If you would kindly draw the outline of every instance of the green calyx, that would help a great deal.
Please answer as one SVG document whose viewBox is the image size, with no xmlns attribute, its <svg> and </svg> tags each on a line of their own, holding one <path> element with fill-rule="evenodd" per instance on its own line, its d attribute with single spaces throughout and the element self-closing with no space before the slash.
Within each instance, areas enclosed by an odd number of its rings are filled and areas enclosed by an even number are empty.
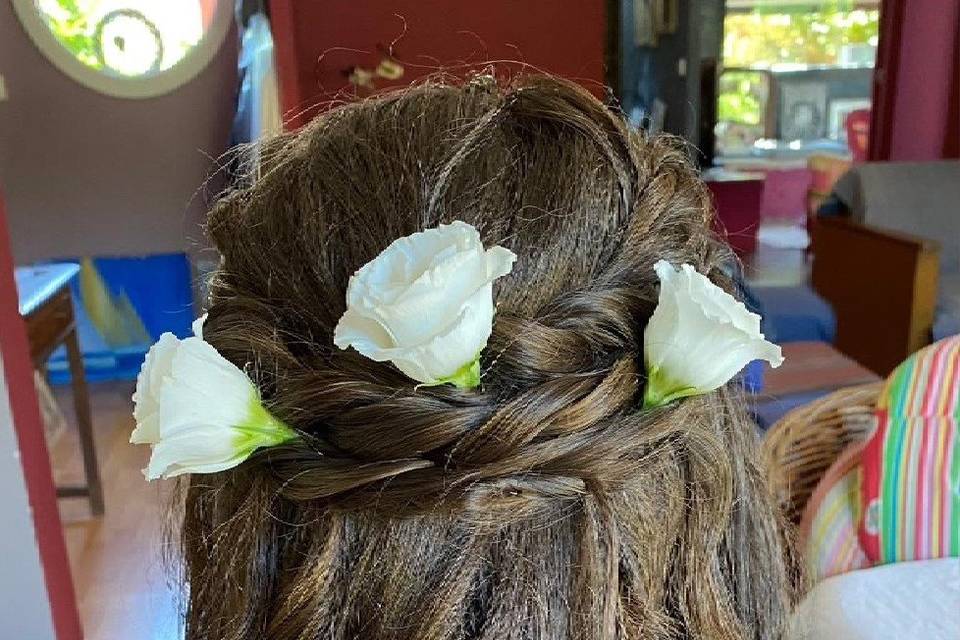
<svg viewBox="0 0 960 640">
<path fill-rule="evenodd" d="M 257 448 L 276 446 L 299 437 L 293 429 L 275 417 L 263 406 L 258 397 L 251 398 L 247 422 L 233 427 L 236 432 L 235 443 L 238 449 L 246 457 L 253 453 Z"/>
<path fill-rule="evenodd" d="M 699 394 L 697 389 L 671 380 L 665 376 L 660 369 L 653 369 L 648 375 L 644 396 L 643 409 L 649 409 L 664 406 L 678 399 Z"/>
<path fill-rule="evenodd" d="M 480 386 L 480 355 L 478 353 L 474 360 L 464 365 L 453 374 L 444 378 L 438 379 L 436 382 L 417 385 L 418 388 L 423 387 L 438 386 L 444 384 L 451 384 L 460 389 L 472 389 Z"/>
<path fill-rule="evenodd" d="M 480 384 L 480 362 L 478 356 L 474 361 L 462 367 L 451 376 L 443 380 L 442 383 L 448 383 L 452 384 L 458 388 L 467 389 L 478 387 Z"/>
</svg>

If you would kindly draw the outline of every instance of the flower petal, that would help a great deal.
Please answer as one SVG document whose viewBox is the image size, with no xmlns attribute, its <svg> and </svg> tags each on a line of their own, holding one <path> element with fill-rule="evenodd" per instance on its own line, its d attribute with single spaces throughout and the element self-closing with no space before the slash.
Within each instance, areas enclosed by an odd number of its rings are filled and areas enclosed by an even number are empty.
<svg viewBox="0 0 960 640">
<path fill-rule="evenodd" d="M 359 309 L 348 309 L 339 320 L 334 332 L 334 344 L 342 350 L 352 346 L 363 355 L 377 361 L 382 361 L 387 358 L 378 358 L 374 355 L 381 350 L 392 348 L 396 345 L 396 341 L 387 328 L 374 319 L 366 317 Z"/>
<path fill-rule="evenodd" d="M 191 327 L 195 337 L 203 339 L 202 330 L 203 326 L 207 320 L 208 314 L 204 313 L 192 323 Z"/>
<path fill-rule="evenodd" d="M 484 250 L 478 230 L 463 222 L 458 221 L 396 240 L 376 258 L 359 269 L 350 280 L 347 293 L 347 309 L 334 331 L 334 344 L 342 349 L 351 347 L 375 361 L 390 361 L 411 378 L 430 385 L 449 378 L 474 362 L 490 335 L 493 320 L 492 281 L 511 271 L 516 255 L 501 246 Z M 464 385 L 475 376 L 456 378 Z"/>
<path fill-rule="evenodd" d="M 377 303 L 392 302 L 389 296 L 380 296 L 385 292 L 398 293 L 393 287 L 398 284 L 407 285 L 415 280 L 434 264 L 438 255 L 446 257 L 453 253 L 482 247 L 478 230 L 460 220 L 447 225 L 442 225 L 400 238 L 393 242 L 374 259 L 364 265 L 354 274 L 348 287 L 347 302 L 349 307 L 358 306 L 362 297 L 368 297 Z"/>
<path fill-rule="evenodd" d="M 188 338 L 183 340 L 173 360 L 170 376 L 160 393 L 159 410 L 161 437 L 165 439 L 196 424 L 215 424 L 229 426 L 245 424 L 250 417 L 252 408 L 259 404 L 259 395 L 253 384 L 244 372 L 220 355 L 213 346 L 197 338 Z"/>
<path fill-rule="evenodd" d="M 761 327 L 761 320 L 760 316 L 749 311 L 742 302 L 738 301 L 688 264 L 684 264 L 681 271 L 682 277 L 686 282 L 691 300 L 702 308 L 705 314 L 716 319 L 729 321 L 742 331 L 750 333 L 760 333 Z"/>
<path fill-rule="evenodd" d="M 460 308 L 478 289 L 487 283 L 486 261 L 482 250 L 471 250 L 453 254 L 439 264 L 432 266 L 417 277 L 391 304 L 375 307 L 366 314 L 375 318 L 390 331 L 399 345 L 412 345 L 427 342 L 434 335 L 448 328 L 457 318 Z"/>
<path fill-rule="evenodd" d="M 745 306 L 685 263 L 678 271 L 663 260 L 654 265 L 661 284 L 658 304 L 644 332 L 645 360 L 648 376 L 645 404 L 651 407 L 687 395 L 707 393 L 725 384 L 750 362 L 757 359 L 767 360 L 776 368 L 783 360 L 779 347 L 765 340 L 760 330 L 760 317 L 747 311 Z"/>
<path fill-rule="evenodd" d="M 493 304 L 492 299 L 492 284 L 487 284 L 473 295 L 464 306 L 455 323 L 444 333 L 433 337 L 428 343 L 407 349 L 395 349 L 385 353 L 394 364 L 409 377 L 426 384 L 433 384 L 442 379 L 452 376 L 466 364 L 471 363 L 485 346 L 492 331 Z M 463 354 L 474 354 L 464 359 Z"/>
<path fill-rule="evenodd" d="M 139 372 L 135 391 L 132 398 L 134 403 L 133 415 L 137 425 L 131 434 L 130 442 L 136 444 L 156 443 L 160 439 L 159 422 L 159 394 L 161 387 L 172 371 L 172 362 L 180 342 L 172 333 L 164 333 L 148 352 Z"/>
<path fill-rule="evenodd" d="M 187 473 L 209 473 L 224 470 L 235 466 L 247 458 L 255 449 L 239 449 L 236 445 L 236 434 L 233 430 L 217 426 L 195 424 L 175 435 L 165 438 L 153 447 L 151 458 L 145 473 L 148 480 L 171 477 Z"/>
<path fill-rule="evenodd" d="M 486 264 L 486 279 L 490 281 L 506 275 L 510 273 L 517 258 L 516 254 L 502 246 L 493 246 L 485 252 Z"/>
</svg>

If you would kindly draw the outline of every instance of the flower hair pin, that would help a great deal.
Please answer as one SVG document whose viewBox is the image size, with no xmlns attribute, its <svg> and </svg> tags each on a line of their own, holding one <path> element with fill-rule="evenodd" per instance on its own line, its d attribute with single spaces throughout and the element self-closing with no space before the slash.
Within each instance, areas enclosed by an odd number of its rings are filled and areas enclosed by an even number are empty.
<svg viewBox="0 0 960 640">
<path fill-rule="evenodd" d="M 292 429 L 276 418 L 263 406 L 259 392 L 246 373 L 221 355 L 213 346 L 203 340 L 202 328 L 206 315 L 193 323 L 194 336 L 182 340 L 165 332 L 149 351 L 140 372 L 133 397 L 136 426 L 130 437 L 130 443 L 151 445 L 152 454 L 144 475 L 149 480 L 172 477 L 188 473 L 213 473 L 234 467 L 246 460 L 257 448 L 274 446 L 298 437 Z"/>
<path fill-rule="evenodd" d="M 500 245 L 485 249 L 476 228 L 459 221 L 398 239 L 351 277 L 347 292 L 347 309 L 334 330 L 334 343 L 341 349 L 351 348 L 374 361 L 389 362 L 421 385 L 451 384 L 468 390 L 480 384 L 479 357 L 491 334 L 495 309 L 491 283 L 511 271 L 517 256 Z M 150 350 L 141 369 L 133 398 L 136 426 L 129 441 L 152 446 L 151 458 L 144 473 L 149 481 L 189 473 L 212 473 L 238 466 L 259 448 L 276 446 L 299 437 L 295 431 L 264 408 L 258 389 L 244 371 L 226 359 L 202 338 L 204 317 L 194 323 L 194 336 L 181 340 L 166 332 Z M 783 360 L 779 347 L 767 341 L 760 331 L 760 318 L 687 263 L 676 269 L 664 260 L 654 265 L 661 283 L 658 304 L 643 334 L 647 376 L 643 408 L 662 406 L 688 396 L 709 393 L 726 383 L 752 360 L 763 359 L 776 368 Z"/>
<path fill-rule="evenodd" d="M 644 401 L 644 408 L 661 406 L 685 397 L 709 393 L 729 381 L 753 360 L 765 360 L 775 368 L 784 362 L 780 347 L 766 340 L 760 329 L 761 317 L 747 310 L 744 304 L 723 290 L 688 264 L 682 264 L 679 271 L 666 261 L 660 260 L 654 267 L 661 283 L 658 304 L 644 332 L 644 355 L 647 379 Z"/>
<path fill-rule="evenodd" d="M 342 350 L 351 347 L 375 361 L 390 361 L 408 376 L 424 385 L 451 384 L 463 388 L 475 388 L 480 382 L 479 356 L 492 331 L 493 314 L 492 281 L 510 272 L 517 256 L 501 246 L 484 250 L 477 229 L 463 222 L 455 222 L 398 239 L 351 277 L 347 294 L 347 310 L 336 327 L 334 341 Z M 189 473 L 212 473 L 238 466 L 258 448 L 275 446 L 299 437 L 294 430 L 272 415 L 263 405 L 258 390 L 245 372 L 222 356 L 201 334 L 205 316 L 194 323 L 194 336 L 181 340 L 166 332 L 150 349 L 139 374 L 133 400 L 136 426 L 129 440 L 135 444 L 150 444 L 152 452 L 145 476 L 149 481 Z"/>
<path fill-rule="evenodd" d="M 510 273 L 517 256 L 501 245 L 484 249 L 478 230 L 461 220 L 397 239 L 371 261 L 360 268 L 350 279 L 347 292 L 347 309 L 335 329 L 334 342 L 341 349 L 353 348 L 366 357 L 378 362 L 390 361 L 404 374 L 424 385 L 452 384 L 465 389 L 477 387 L 480 382 L 479 357 L 491 334 L 495 309 L 492 292 L 492 281 Z"/>
</svg>

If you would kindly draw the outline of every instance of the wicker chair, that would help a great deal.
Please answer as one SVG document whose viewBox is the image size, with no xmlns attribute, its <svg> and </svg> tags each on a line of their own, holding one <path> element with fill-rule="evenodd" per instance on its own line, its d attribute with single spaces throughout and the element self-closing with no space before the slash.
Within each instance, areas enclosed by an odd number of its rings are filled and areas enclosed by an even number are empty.
<svg viewBox="0 0 960 640">
<path fill-rule="evenodd" d="M 883 385 L 883 381 L 842 389 L 790 412 L 770 428 L 761 445 L 761 454 L 767 471 L 769 484 L 789 520 L 795 524 L 799 524 L 805 505 L 824 473 L 850 443 L 867 438 L 873 426 L 874 407 Z"/>
</svg>

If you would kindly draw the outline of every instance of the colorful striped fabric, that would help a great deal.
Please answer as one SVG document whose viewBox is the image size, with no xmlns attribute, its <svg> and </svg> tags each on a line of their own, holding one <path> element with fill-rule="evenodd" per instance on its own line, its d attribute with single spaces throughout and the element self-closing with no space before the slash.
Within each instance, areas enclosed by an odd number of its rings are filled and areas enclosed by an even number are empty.
<svg viewBox="0 0 960 640">
<path fill-rule="evenodd" d="M 828 577 L 872 566 L 860 544 L 858 536 L 858 527 L 860 520 L 861 471 L 859 466 L 860 456 L 865 443 L 861 442 L 852 445 L 845 450 L 825 474 L 807 503 L 800 526 L 800 540 L 804 553 L 808 575 L 816 583 Z"/>
<path fill-rule="evenodd" d="M 878 425 L 861 456 L 862 477 L 861 498 L 863 516 L 859 531 L 861 545 L 872 562 L 881 563 L 960 556 L 960 337 L 953 337 L 939 342 L 911 356 L 891 374 L 878 404 Z"/>
<path fill-rule="evenodd" d="M 954 336 L 940 341 L 914 354 L 897 367 L 889 377 L 877 405 L 877 409 L 894 416 L 907 417 L 950 417 L 960 420 L 960 336 Z"/>
</svg>

